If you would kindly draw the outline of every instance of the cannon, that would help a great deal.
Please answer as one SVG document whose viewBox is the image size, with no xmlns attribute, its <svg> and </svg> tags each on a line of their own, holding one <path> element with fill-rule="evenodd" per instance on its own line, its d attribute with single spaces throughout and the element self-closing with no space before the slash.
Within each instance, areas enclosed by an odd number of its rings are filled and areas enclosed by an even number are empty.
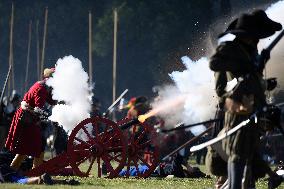
<svg viewBox="0 0 284 189">
<path fill-rule="evenodd" d="M 139 177 L 148 177 L 156 167 L 159 162 L 159 151 L 158 146 L 153 143 L 153 138 L 155 138 L 155 133 L 149 124 L 140 122 L 136 119 L 132 120 L 128 119 L 124 119 L 116 123 L 104 117 L 91 117 L 93 118 L 88 118 L 79 123 L 72 131 L 68 139 L 67 151 L 45 162 L 39 166 L 26 172 L 26 176 L 38 176 L 44 173 L 56 174 L 67 167 L 72 170 L 73 174 L 82 177 L 91 176 L 113 178 L 118 177 L 120 172 L 123 168 L 127 170 L 126 177 L 130 175 L 130 167 L 133 166 L 138 170 L 139 165 L 142 164 L 147 166 L 148 170 L 137 175 Z"/>
</svg>

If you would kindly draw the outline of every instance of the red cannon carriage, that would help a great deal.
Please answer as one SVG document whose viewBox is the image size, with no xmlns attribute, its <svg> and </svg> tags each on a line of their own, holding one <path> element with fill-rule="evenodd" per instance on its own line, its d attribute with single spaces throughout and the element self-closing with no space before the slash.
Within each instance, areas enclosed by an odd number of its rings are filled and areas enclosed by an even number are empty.
<svg viewBox="0 0 284 189">
<path fill-rule="evenodd" d="M 156 167 L 159 162 L 159 151 L 158 146 L 154 143 L 155 133 L 153 127 L 145 123 L 141 123 L 137 120 L 122 120 L 116 123 L 106 118 L 98 117 L 92 117 L 84 120 L 73 129 L 68 140 L 67 151 L 33 169 L 29 170 L 26 174 L 28 176 L 37 176 L 45 173 L 56 174 L 67 167 L 71 167 L 73 173 L 78 176 L 85 177 L 90 175 L 100 177 L 114 178 L 119 176 L 120 171 L 124 168 L 126 171 L 126 177 L 130 176 L 130 167 L 132 166 L 138 170 L 141 164 L 148 166 L 148 170 L 143 173 L 138 173 L 137 177 L 148 177 Z M 132 130 L 134 132 L 128 132 Z"/>
</svg>

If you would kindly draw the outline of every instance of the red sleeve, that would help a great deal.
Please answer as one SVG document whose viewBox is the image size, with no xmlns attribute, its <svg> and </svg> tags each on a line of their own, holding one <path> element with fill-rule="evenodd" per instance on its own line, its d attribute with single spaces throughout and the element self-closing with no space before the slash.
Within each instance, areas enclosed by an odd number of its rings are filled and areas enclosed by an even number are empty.
<svg viewBox="0 0 284 189">
<path fill-rule="evenodd" d="M 34 93 L 35 97 L 34 95 L 35 99 L 35 107 L 37 107 L 42 108 L 44 105 L 47 99 L 47 90 L 42 86 L 41 85 L 37 91 L 36 89 L 36 92 Z"/>
<path fill-rule="evenodd" d="M 54 105 L 58 102 L 54 100 L 53 101 L 51 93 L 48 93 L 47 96 L 46 100 L 48 104 L 53 105 Z"/>
</svg>

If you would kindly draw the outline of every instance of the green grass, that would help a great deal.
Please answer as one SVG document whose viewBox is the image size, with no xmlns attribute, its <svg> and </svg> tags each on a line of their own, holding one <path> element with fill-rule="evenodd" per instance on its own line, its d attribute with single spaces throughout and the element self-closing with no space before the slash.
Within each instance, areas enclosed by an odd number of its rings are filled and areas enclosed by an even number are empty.
<svg viewBox="0 0 284 189">
<path fill-rule="evenodd" d="M 183 179 L 179 178 L 157 178 L 139 179 L 131 178 L 127 179 L 123 178 L 109 179 L 102 178 L 98 178 L 94 177 L 83 178 L 77 177 L 52 177 L 55 179 L 67 179 L 74 178 L 80 182 L 80 186 L 56 185 L 51 186 L 41 185 L 30 185 L 8 184 L 0 184 L 0 189 L 29 189 L 48 188 L 69 189 L 67 188 L 86 189 L 100 189 L 104 188 L 123 189 L 171 189 L 214 189 L 214 185 L 217 177 L 213 177 L 210 179 L 193 179 L 187 178 Z M 267 180 L 262 179 L 257 182 L 257 189 L 267 189 Z M 206 172 L 205 165 L 198 166 L 202 170 L 200 171 Z M 190 165 L 197 166 L 193 160 L 190 160 Z M 284 189 L 284 183 L 277 188 Z"/>
<path fill-rule="evenodd" d="M 41 185 L 30 185 L 8 184 L 0 184 L 0 189 L 27 189 L 50 188 L 54 188 L 65 189 L 69 188 L 84 189 L 95 189 L 93 188 L 99 189 L 104 188 L 127 189 L 149 189 L 151 188 L 168 189 L 172 188 L 177 189 L 205 189 L 214 188 L 215 178 L 209 179 L 188 179 L 190 178 L 185 179 L 173 178 L 169 179 L 165 178 L 159 178 L 137 179 L 133 178 L 125 179 L 120 178 L 112 179 L 108 179 L 91 177 L 87 178 L 73 177 L 52 177 L 55 179 L 59 179 L 74 178 L 80 182 L 80 186 L 56 185 L 51 186 Z M 267 182 L 263 179 L 257 182 L 257 189 L 267 189 Z M 284 189 L 284 184 L 277 188 L 281 188 Z"/>
<path fill-rule="evenodd" d="M 62 189 L 73 188 L 82 189 L 95 188 L 97 189 L 104 188 L 131 189 L 131 188 L 140 189 L 156 188 L 163 189 L 168 189 L 172 188 L 177 189 L 177 188 L 184 189 L 205 189 L 214 188 L 214 179 L 180 179 L 176 178 L 168 179 L 163 178 L 163 179 L 152 178 L 146 179 L 110 179 L 88 178 L 75 178 L 82 183 L 78 186 L 56 185 L 51 186 L 39 185 L 29 185 L 7 184 L 0 184 L 1 189 L 11 188 L 16 189 L 26 189 L 49 188 L 57 188 Z M 267 182 L 263 180 L 257 183 L 257 189 L 267 189 Z M 278 188 L 284 188 L 284 184 L 283 184 Z M 55 177 L 58 179 L 62 179 L 64 177 Z"/>
</svg>

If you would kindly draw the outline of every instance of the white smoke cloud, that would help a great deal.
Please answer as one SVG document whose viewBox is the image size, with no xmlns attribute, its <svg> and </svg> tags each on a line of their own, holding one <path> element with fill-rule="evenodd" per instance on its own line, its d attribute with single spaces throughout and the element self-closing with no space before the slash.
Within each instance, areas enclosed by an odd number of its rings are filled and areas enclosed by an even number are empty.
<svg viewBox="0 0 284 189">
<path fill-rule="evenodd" d="M 153 103 L 153 108 L 156 108 L 162 105 L 171 99 L 174 99 L 183 95 L 186 95 L 186 99 L 181 107 L 174 107 L 166 112 L 158 113 L 165 121 L 168 126 L 173 126 L 179 122 L 184 122 L 188 124 L 210 119 L 213 118 L 215 111 L 215 107 L 217 100 L 215 97 L 214 84 L 214 75 L 212 71 L 210 71 L 208 64 L 208 59 L 204 57 L 194 63 L 189 57 L 183 57 L 182 60 L 187 69 L 181 72 L 176 71 L 170 74 L 170 76 L 175 83 L 175 86 L 167 86 L 159 88 L 159 99 Z M 266 77 L 277 77 L 279 85 L 283 87 L 277 90 L 283 90 L 284 78 L 283 70 L 284 68 L 284 58 L 283 54 L 284 44 L 284 38 L 276 46 L 271 53 L 271 58 L 266 67 Z M 270 18 L 277 22 L 284 24 L 284 1 L 279 1 L 268 8 L 266 12 Z M 278 34 L 260 41 L 259 46 L 260 50 L 268 46 L 277 35 Z M 230 41 L 234 39 L 234 35 L 229 34 L 220 39 L 219 38 L 219 43 L 225 41 Z M 191 129 L 194 134 L 198 134 L 205 129 L 201 127 L 196 127 Z"/>
<path fill-rule="evenodd" d="M 70 55 L 58 60 L 56 64 L 55 71 L 52 78 L 47 80 L 47 85 L 53 87 L 52 94 L 52 98 L 55 100 L 64 102 L 64 104 L 60 104 L 55 106 L 52 110 L 52 115 L 48 118 L 51 120 L 57 122 L 64 127 L 65 130 L 70 131 L 79 123 L 83 120 L 89 117 L 89 115 L 91 108 L 91 89 L 88 83 L 88 74 L 83 70 L 82 64 L 80 60 Z"/>
<path fill-rule="evenodd" d="M 284 69 L 284 58 L 283 54 L 284 44 L 284 38 L 282 38 L 279 42 L 273 49 L 271 53 L 271 57 L 269 61 L 266 66 L 265 75 L 265 77 L 277 77 L 278 83 L 278 87 L 277 89 L 272 92 L 274 93 L 278 93 L 281 89 L 283 92 L 284 88 L 284 77 L 283 73 Z M 277 3 L 273 4 L 269 7 L 267 8 L 266 12 L 268 16 L 268 17 L 277 22 L 281 23 L 284 28 L 284 13 L 283 15 L 284 9 L 284 1 L 278 1 Z M 261 40 L 260 39 L 259 47 L 259 51 L 268 46 L 271 42 L 279 33 L 278 31 L 276 34 L 268 38 Z"/>
<path fill-rule="evenodd" d="M 183 122 L 189 124 L 198 122 L 214 118 L 214 116 L 216 109 L 215 109 L 217 101 L 214 88 L 214 74 L 209 68 L 208 62 L 209 63 L 208 59 L 204 57 L 194 63 L 190 58 L 185 56 L 186 57 L 182 57 L 182 61 L 186 68 L 186 70 L 179 72 L 180 71 L 175 71 L 170 74 L 169 75 L 176 85 L 172 86 L 167 86 L 160 88 L 159 93 L 159 97 L 157 101 L 152 104 L 153 108 L 154 109 L 174 99 L 186 97 L 181 105 L 170 108 L 166 111 L 160 112 L 158 115 L 164 119 L 167 126 L 171 127 L 179 122 Z M 198 126 L 191 128 L 191 132 L 196 135 L 205 130 L 205 126 Z"/>
</svg>

